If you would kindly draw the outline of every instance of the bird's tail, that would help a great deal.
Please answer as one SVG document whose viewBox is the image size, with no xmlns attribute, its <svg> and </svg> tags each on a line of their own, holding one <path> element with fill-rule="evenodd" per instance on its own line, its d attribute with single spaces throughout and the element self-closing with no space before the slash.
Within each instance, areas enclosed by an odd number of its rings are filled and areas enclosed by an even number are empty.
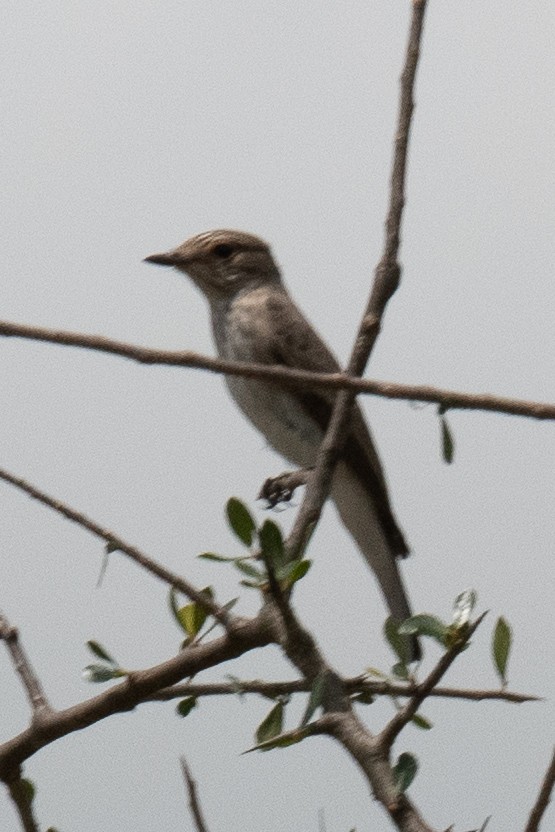
<svg viewBox="0 0 555 832">
<path fill-rule="evenodd" d="M 365 559 L 377 578 L 381 590 L 391 614 L 397 621 L 402 621 L 411 616 L 411 610 L 398 567 L 397 557 L 393 554 L 372 504 L 372 500 L 363 484 L 345 463 L 340 461 L 335 471 L 331 493 L 342 521 L 356 542 Z M 420 647 L 416 638 L 410 638 L 409 643 L 411 661 L 419 659 L 421 655 Z"/>
</svg>

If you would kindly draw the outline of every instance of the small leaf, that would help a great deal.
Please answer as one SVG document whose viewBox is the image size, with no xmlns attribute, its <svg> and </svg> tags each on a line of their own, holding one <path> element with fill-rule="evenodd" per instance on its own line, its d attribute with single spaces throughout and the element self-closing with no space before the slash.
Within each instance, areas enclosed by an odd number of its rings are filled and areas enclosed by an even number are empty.
<svg viewBox="0 0 555 832">
<path fill-rule="evenodd" d="M 253 539 L 253 534 L 256 528 L 255 523 L 250 513 L 244 504 L 236 498 L 233 497 L 228 500 L 226 507 L 227 519 L 233 531 L 240 540 L 247 546 L 251 547 Z"/>
<path fill-rule="evenodd" d="M 448 464 L 452 464 L 454 457 L 454 438 L 447 420 L 445 416 L 440 415 L 442 450 L 442 454 L 443 460 Z"/>
<path fill-rule="evenodd" d="M 86 643 L 90 651 L 98 658 L 116 667 L 119 665 L 114 658 L 97 642 L 89 639 Z"/>
<path fill-rule="evenodd" d="M 236 560 L 234 564 L 239 571 L 251 578 L 257 579 L 265 582 L 267 579 L 266 574 L 257 567 L 253 565 L 252 560 L 240 559 L 241 560 Z"/>
<path fill-rule="evenodd" d="M 373 667 L 369 667 L 365 669 L 365 674 L 381 680 L 387 681 L 387 675 L 378 669 Z"/>
<path fill-rule="evenodd" d="M 401 622 L 389 615 L 384 624 L 384 634 L 392 649 L 403 664 L 407 664 L 410 657 L 409 643 L 408 639 L 399 632 Z"/>
<path fill-rule="evenodd" d="M 83 679 L 92 683 L 103 683 L 110 680 L 124 676 L 126 674 L 120 669 L 105 665 L 100 665 L 94 664 L 86 666 L 82 672 Z"/>
<path fill-rule="evenodd" d="M 326 688 L 327 674 L 318 674 L 315 679 L 312 686 L 305 711 L 299 727 L 304 727 L 309 722 L 317 708 L 321 706 L 322 704 Z"/>
<path fill-rule="evenodd" d="M 358 702 L 356 703 L 367 705 L 373 704 L 375 697 L 369 692 L 364 692 L 356 694 L 351 697 L 351 701 Z"/>
<path fill-rule="evenodd" d="M 218 562 L 233 562 L 236 558 L 221 555 L 214 553 L 209 552 L 205 552 L 196 556 L 200 559 L 203 559 Z"/>
<path fill-rule="evenodd" d="M 418 727 L 424 730 L 429 730 L 434 726 L 431 722 L 420 714 L 416 713 L 412 718 L 412 723 Z"/>
<path fill-rule="evenodd" d="M 407 665 L 403 662 L 397 662 L 392 668 L 392 672 L 395 677 L 403 681 L 407 681 L 409 677 L 409 673 Z"/>
<path fill-rule="evenodd" d="M 393 769 L 396 784 L 401 792 L 405 792 L 413 781 L 418 768 L 418 763 L 416 758 L 411 754 L 405 752 L 400 755 L 396 764 Z"/>
<path fill-rule="evenodd" d="M 263 555 L 276 570 L 281 566 L 285 565 L 285 549 L 281 530 L 274 521 L 266 519 L 259 530 L 258 535 Z"/>
<path fill-rule="evenodd" d="M 451 626 L 458 629 L 467 624 L 470 619 L 471 614 L 477 602 L 477 592 L 471 588 L 460 593 L 455 599 L 453 607 L 453 614 Z"/>
<path fill-rule="evenodd" d="M 195 696 L 190 696 L 183 699 L 177 704 L 176 709 L 177 714 L 183 718 L 189 715 L 192 710 L 197 704 L 197 700 Z"/>
<path fill-rule="evenodd" d="M 277 736 L 282 733 L 284 706 L 282 702 L 278 702 L 270 711 L 258 727 L 255 736 L 258 744 L 266 742 L 273 739 Z"/>
<path fill-rule="evenodd" d="M 298 730 L 290 732 L 282 736 L 278 736 L 274 739 L 270 739 L 262 743 L 260 743 L 246 750 L 244 754 L 257 750 L 262 751 L 268 751 L 277 748 L 284 748 L 300 742 L 307 737 L 309 733 L 308 729 L 298 729 Z"/>
<path fill-rule="evenodd" d="M 512 634 L 510 626 L 504 617 L 498 617 L 494 631 L 492 645 L 492 649 L 495 667 L 498 674 L 503 685 L 507 684 L 506 670 L 512 642 Z"/>
<path fill-rule="evenodd" d="M 312 564 L 311 560 L 295 560 L 278 569 L 276 575 L 279 581 L 285 584 L 286 588 L 290 587 L 295 583 L 303 578 L 309 570 Z"/>
<path fill-rule="evenodd" d="M 32 781 L 26 778 L 22 778 L 17 785 L 27 804 L 30 805 L 35 797 L 36 790 L 34 785 Z"/>
<path fill-rule="evenodd" d="M 190 638 L 194 639 L 199 632 L 206 621 L 207 615 L 205 609 L 195 602 L 192 602 L 179 609 L 178 614 L 180 620 L 183 628 Z"/>
<path fill-rule="evenodd" d="M 259 590 L 266 585 L 266 579 L 261 579 L 257 581 L 242 580 L 238 583 L 242 586 Z"/>
<path fill-rule="evenodd" d="M 445 639 L 448 628 L 441 620 L 434 616 L 429 614 L 419 614 L 409 618 L 399 626 L 399 634 L 427 636 L 436 639 L 443 647 L 445 644 Z"/>
</svg>

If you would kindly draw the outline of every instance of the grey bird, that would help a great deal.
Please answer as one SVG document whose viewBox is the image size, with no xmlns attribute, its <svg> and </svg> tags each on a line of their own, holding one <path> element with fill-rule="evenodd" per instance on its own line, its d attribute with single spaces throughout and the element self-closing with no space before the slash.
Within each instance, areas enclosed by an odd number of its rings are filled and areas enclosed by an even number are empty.
<svg viewBox="0 0 555 832">
<path fill-rule="evenodd" d="M 256 236 L 235 230 L 215 230 L 192 237 L 174 250 L 145 258 L 147 262 L 173 267 L 188 275 L 204 294 L 209 304 L 217 353 L 224 359 L 290 367 L 319 372 L 339 372 L 340 367 L 333 355 L 290 298 L 268 245 Z M 396 559 L 407 556 L 409 549 L 393 514 L 383 470 L 371 436 L 359 406 L 354 404 L 349 434 L 333 477 L 331 495 L 341 518 L 376 576 L 392 616 L 400 621 L 410 617 L 411 613 Z M 283 387 L 258 380 L 226 375 L 226 383 L 235 402 L 276 451 L 296 466 L 307 469 L 314 465 L 317 451 L 328 423 L 334 399 L 334 391 Z M 411 640 L 410 659 L 417 659 L 420 651 L 416 640 Z"/>
</svg>

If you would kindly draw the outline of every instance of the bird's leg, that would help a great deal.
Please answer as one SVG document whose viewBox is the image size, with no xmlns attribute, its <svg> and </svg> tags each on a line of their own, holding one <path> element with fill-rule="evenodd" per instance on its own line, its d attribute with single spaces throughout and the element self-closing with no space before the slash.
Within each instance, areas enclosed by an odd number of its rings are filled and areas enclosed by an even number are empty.
<svg viewBox="0 0 555 832">
<path fill-rule="evenodd" d="M 281 502 L 289 502 L 297 488 L 307 483 L 312 473 L 313 468 L 306 468 L 282 473 L 275 477 L 270 477 L 264 482 L 258 495 L 257 499 L 263 499 L 267 501 L 267 508 L 273 508 Z"/>
</svg>

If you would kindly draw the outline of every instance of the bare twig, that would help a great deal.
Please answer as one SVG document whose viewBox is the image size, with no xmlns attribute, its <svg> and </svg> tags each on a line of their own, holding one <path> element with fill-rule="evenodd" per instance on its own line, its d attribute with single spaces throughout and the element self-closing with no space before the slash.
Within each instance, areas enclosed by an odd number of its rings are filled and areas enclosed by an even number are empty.
<svg viewBox="0 0 555 832">
<path fill-rule="evenodd" d="M 392 399 L 436 403 L 447 409 L 458 409 L 490 411 L 543 420 L 555 420 L 555 404 L 536 402 L 479 393 L 467 393 L 423 385 L 401 384 L 384 381 L 351 377 L 342 372 L 326 374 L 274 365 L 238 362 L 202 355 L 193 351 L 172 351 L 147 348 L 99 336 L 0 321 L 0 336 L 16 337 L 113 354 L 142 364 L 178 366 L 200 369 L 219 374 L 234 375 L 251 378 L 262 378 L 270 382 L 285 384 L 295 387 L 345 390 Z"/>
<path fill-rule="evenodd" d="M 196 784 L 192 776 L 190 769 L 184 756 L 181 756 L 180 761 L 184 780 L 187 788 L 189 799 L 189 804 L 197 832 L 208 832 L 208 828 L 204 820 L 201 809 L 197 793 Z"/>
<path fill-rule="evenodd" d="M 279 696 L 309 692 L 311 688 L 310 683 L 304 679 L 270 682 L 260 680 L 207 683 L 185 683 L 161 690 L 150 698 L 154 701 L 166 701 L 181 697 L 190 696 L 195 697 L 246 694 L 251 694 L 273 699 Z M 485 700 L 502 701 L 518 704 L 529 702 L 542 701 L 540 697 L 512 692 L 501 689 L 488 690 L 442 687 L 435 687 L 427 696 L 431 697 L 457 699 L 480 702 Z M 359 676 L 342 680 L 345 690 L 351 696 L 358 693 L 364 693 L 378 696 L 413 697 L 419 692 L 416 684 L 409 685 L 384 681 L 369 681 Z"/>
<path fill-rule="evenodd" d="M 390 197 L 383 254 L 376 268 L 370 296 L 353 348 L 346 372 L 347 376 L 361 376 L 379 333 L 386 306 L 399 284 L 401 270 L 397 259 L 400 243 L 400 229 L 405 197 L 405 179 L 408 145 L 413 107 L 413 94 L 426 4 L 426 0 L 413 0 L 411 22 L 404 67 L 401 79 L 401 96 L 391 178 Z M 293 558 L 301 551 L 311 530 L 318 521 L 325 501 L 329 493 L 334 469 L 346 439 L 350 416 L 356 393 L 351 390 L 342 390 L 337 394 L 327 430 L 318 452 L 314 472 L 308 483 L 302 504 L 288 542 L 288 548 Z"/>
<path fill-rule="evenodd" d="M 525 832 L 535 832 L 539 829 L 540 823 L 550 801 L 552 792 L 555 784 L 555 750 L 554 750 L 551 761 L 544 778 L 536 801 L 530 814 L 527 824 L 525 828 Z"/>
<path fill-rule="evenodd" d="M 17 628 L 11 625 L 5 616 L 0 611 L 0 639 L 4 640 L 10 653 L 14 667 L 21 679 L 33 712 L 33 719 L 40 719 L 42 714 L 52 710 L 48 702 L 46 695 L 38 678 L 35 673 L 20 641 Z"/>
<path fill-rule="evenodd" d="M 32 498 L 54 510 L 71 521 L 81 526 L 106 542 L 109 551 L 120 551 L 147 571 L 179 590 L 206 610 L 212 615 L 225 627 L 230 627 L 232 620 L 227 611 L 211 600 L 208 596 L 197 589 L 185 579 L 167 569 L 141 551 L 136 547 L 131 545 L 112 532 L 104 528 L 84 514 L 76 510 L 59 500 L 48 495 L 27 481 L 0 468 L 0 478 L 28 494 Z"/>
<path fill-rule="evenodd" d="M 389 750 L 395 739 L 416 713 L 421 704 L 428 696 L 445 674 L 456 658 L 465 648 L 473 634 L 488 612 L 484 612 L 476 621 L 469 625 L 467 629 L 447 651 L 442 656 L 436 666 L 424 681 L 416 687 L 417 692 L 403 708 L 397 712 L 380 734 L 378 740 L 382 747 Z"/>
</svg>

